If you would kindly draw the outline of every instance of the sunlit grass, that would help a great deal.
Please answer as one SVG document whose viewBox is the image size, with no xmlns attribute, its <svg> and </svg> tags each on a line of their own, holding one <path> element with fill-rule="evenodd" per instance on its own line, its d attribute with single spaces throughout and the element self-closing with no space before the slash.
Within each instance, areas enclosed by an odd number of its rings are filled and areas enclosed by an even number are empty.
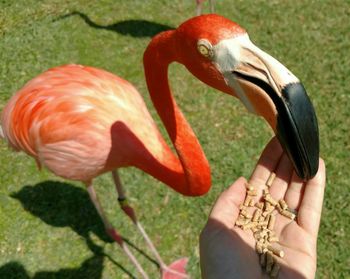
<svg viewBox="0 0 350 279">
<path fill-rule="evenodd" d="M 318 246 L 318 278 L 350 278 L 349 228 L 350 208 L 349 174 L 348 165 L 350 153 L 350 99 L 349 95 L 350 73 L 350 24 L 349 17 L 350 5 L 345 1 L 239 1 L 221 0 L 215 5 L 218 13 L 238 22 L 247 29 L 253 41 L 290 68 L 304 83 L 317 111 L 321 138 L 321 155 L 326 160 L 328 180 Z M 154 23 L 175 27 L 195 13 L 194 1 L 182 0 L 167 1 L 69 0 L 19 1 L 1 0 L 0 8 L 0 110 L 15 91 L 31 78 L 50 67 L 68 63 L 79 63 L 107 69 L 134 83 L 144 97 L 153 116 L 160 122 L 149 99 L 143 75 L 142 56 L 150 38 L 117 32 L 110 26 L 130 20 L 145 20 Z M 11 152 L 2 141 L 0 142 L 0 278 L 130 278 L 129 274 L 137 276 L 136 271 L 120 250 L 106 239 L 103 229 L 82 185 L 57 178 L 46 171 L 38 172 L 35 163 L 24 154 Z M 190 256 L 189 269 L 194 278 L 199 278 L 198 236 L 213 203 L 218 194 L 240 175 L 249 176 L 260 153 L 272 134 L 269 127 L 260 119 L 248 114 L 237 100 L 216 92 L 195 79 L 181 65 L 171 65 L 169 77 L 177 100 L 198 136 L 211 164 L 213 179 L 212 191 L 202 198 L 184 198 L 135 168 L 122 170 L 121 175 L 131 200 L 142 222 L 167 262 L 182 256 Z M 110 176 L 106 174 L 96 180 L 96 188 L 112 222 L 131 243 L 149 254 L 146 246 L 130 222 L 119 210 Z M 151 278 L 157 278 L 158 268 L 144 256 L 135 252 Z M 64 17 L 74 11 L 85 15 L 100 28 L 92 27 L 79 15 Z M 139 26 L 138 34 L 147 31 L 145 26 Z"/>
</svg>

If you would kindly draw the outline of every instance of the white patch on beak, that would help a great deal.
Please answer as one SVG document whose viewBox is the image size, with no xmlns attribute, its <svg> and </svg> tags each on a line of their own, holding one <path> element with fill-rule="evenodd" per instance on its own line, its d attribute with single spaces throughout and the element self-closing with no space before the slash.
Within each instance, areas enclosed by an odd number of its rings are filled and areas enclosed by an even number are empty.
<svg viewBox="0 0 350 279">
<path fill-rule="evenodd" d="M 237 96 L 245 106 L 249 112 L 256 113 L 255 109 L 246 94 L 237 81 L 233 73 L 234 70 L 239 70 L 240 67 L 244 65 L 251 69 L 246 74 L 254 75 L 259 78 L 263 78 L 263 81 L 267 82 L 276 92 L 279 95 L 281 95 L 281 91 L 287 84 L 299 82 L 299 79 L 294 75 L 282 64 L 277 60 L 254 45 L 250 40 L 248 34 L 243 35 L 221 41 L 213 47 L 213 56 L 212 61 L 223 75 L 227 83 L 235 92 Z"/>
<path fill-rule="evenodd" d="M 287 84 L 300 82 L 298 78 L 281 63 L 276 59 L 253 44 L 249 39 L 242 44 L 242 49 L 249 52 L 257 57 L 266 67 L 267 71 L 266 73 L 270 84 L 278 94 L 281 92 L 282 88 L 286 86 Z M 249 62 L 242 59 L 242 63 Z"/>
<path fill-rule="evenodd" d="M 253 106 L 243 90 L 234 77 L 233 70 L 241 63 L 239 59 L 242 41 L 249 39 L 248 35 L 243 35 L 241 36 L 230 39 L 223 40 L 221 41 L 213 47 L 214 54 L 213 61 L 217 68 L 223 75 L 227 84 L 232 88 L 233 88 L 237 96 L 245 106 L 249 112 L 257 114 Z"/>
</svg>

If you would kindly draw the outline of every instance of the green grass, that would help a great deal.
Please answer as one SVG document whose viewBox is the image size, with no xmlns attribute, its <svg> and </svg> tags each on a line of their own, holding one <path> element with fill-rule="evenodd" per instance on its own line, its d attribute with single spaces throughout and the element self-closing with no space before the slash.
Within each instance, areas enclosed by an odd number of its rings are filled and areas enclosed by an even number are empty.
<svg viewBox="0 0 350 279">
<path fill-rule="evenodd" d="M 320 127 L 321 153 L 327 164 L 327 186 L 318 246 L 318 278 L 350 278 L 350 254 L 349 162 L 350 152 L 350 96 L 349 92 L 350 76 L 350 3 L 342 0 L 298 1 L 243 1 L 221 0 L 216 2 L 216 12 L 238 22 L 248 30 L 251 38 L 257 45 L 277 58 L 301 78 L 316 108 Z M 27 81 L 46 69 L 60 64 L 79 63 L 104 68 L 133 82 L 144 97 L 153 116 L 160 122 L 150 102 L 143 75 L 142 60 L 143 51 L 150 40 L 149 34 L 142 36 L 151 26 L 155 32 L 166 26 L 175 27 L 194 14 L 194 1 L 182 0 L 165 1 L 71 0 L 0 0 L 0 110 L 15 91 Z M 138 274 L 119 249 L 109 241 L 82 185 L 57 178 L 46 171 L 37 172 L 35 162 L 22 153 L 12 153 L 3 142 L 0 142 L 0 278 L 129 278 Z M 184 198 L 145 174 L 135 169 L 123 169 L 121 173 L 124 184 L 142 222 L 167 262 L 185 255 L 190 257 L 189 269 L 194 278 L 199 278 L 198 236 L 206 221 L 210 208 L 218 194 L 240 175 L 249 176 L 260 153 L 272 134 L 265 122 L 247 113 L 239 102 L 204 85 L 191 76 L 182 66 L 173 64 L 170 69 L 170 80 L 179 104 L 198 136 L 211 164 L 213 179 L 212 191 L 202 198 Z M 104 175 L 96 179 L 97 191 L 113 223 L 132 244 L 148 254 L 147 248 L 129 221 L 119 210 L 110 176 Z M 148 258 L 134 250 L 151 278 L 157 278 L 157 268 Z M 144 27 L 131 24 L 130 20 L 146 20 L 150 23 Z M 75 11 L 85 15 L 95 24 L 90 24 L 80 15 L 65 16 Z"/>
</svg>

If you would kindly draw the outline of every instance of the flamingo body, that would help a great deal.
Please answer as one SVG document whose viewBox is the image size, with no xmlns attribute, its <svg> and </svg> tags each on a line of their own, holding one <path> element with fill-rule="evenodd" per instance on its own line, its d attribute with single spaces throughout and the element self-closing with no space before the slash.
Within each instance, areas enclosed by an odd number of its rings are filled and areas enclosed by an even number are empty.
<svg viewBox="0 0 350 279">
<path fill-rule="evenodd" d="M 159 162 L 167 162 L 167 166 L 176 168 L 176 159 L 164 141 L 161 135 L 137 90 L 128 82 L 108 72 L 95 68 L 77 65 L 66 65 L 48 70 L 29 82 L 13 97 L 5 108 L 2 115 L 2 123 L 5 136 L 12 147 L 17 150 L 22 150 L 36 159 L 39 165 L 43 165 L 59 176 L 72 180 L 89 181 L 100 174 L 116 168 L 134 165 L 140 165 L 143 157 L 145 162 L 151 158 Z"/>
</svg>

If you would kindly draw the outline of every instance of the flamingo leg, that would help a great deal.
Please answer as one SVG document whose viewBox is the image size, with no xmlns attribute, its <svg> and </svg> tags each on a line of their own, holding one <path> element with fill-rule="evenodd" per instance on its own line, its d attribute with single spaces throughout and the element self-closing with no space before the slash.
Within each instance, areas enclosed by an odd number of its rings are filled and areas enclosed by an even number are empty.
<svg viewBox="0 0 350 279">
<path fill-rule="evenodd" d="M 120 246 L 134 265 L 136 268 L 141 274 L 144 279 L 149 279 L 148 275 L 145 272 L 137 260 L 123 240 L 122 238 L 115 228 L 114 229 L 104 212 L 104 211 L 93 187 L 92 183 L 88 183 L 90 184 L 87 184 L 87 190 L 89 194 L 91 200 L 94 205 L 104 224 L 107 234 L 110 235 L 115 242 L 120 245 Z"/>
<path fill-rule="evenodd" d="M 150 249 L 151 250 L 160 266 L 161 271 L 163 275 L 162 279 L 163 278 L 169 278 L 163 274 L 172 274 L 178 277 L 168 277 L 171 278 L 188 278 L 190 277 L 186 274 L 182 272 L 182 267 L 180 272 L 172 269 L 165 264 L 154 245 L 150 238 L 143 227 L 137 219 L 134 209 L 130 206 L 128 202 L 120 179 L 117 171 L 115 169 L 112 173 L 113 178 L 116 188 L 118 195 L 118 200 L 121 208 L 129 217 L 135 225 L 145 240 Z M 183 259 L 183 264 L 185 267 L 187 260 Z"/>
<path fill-rule="evenodd" d="M 214 1 L 216 0 L 209 0 L 210 5 L 210 9 L 211 13 L 214 13 Z"/>
<path fill-rule="evenodd" d="M 202 11 L 202 3 L 197 3 L 196 10 L 196 14 L 197 16 L 201 15 Z"/>
</svg>

